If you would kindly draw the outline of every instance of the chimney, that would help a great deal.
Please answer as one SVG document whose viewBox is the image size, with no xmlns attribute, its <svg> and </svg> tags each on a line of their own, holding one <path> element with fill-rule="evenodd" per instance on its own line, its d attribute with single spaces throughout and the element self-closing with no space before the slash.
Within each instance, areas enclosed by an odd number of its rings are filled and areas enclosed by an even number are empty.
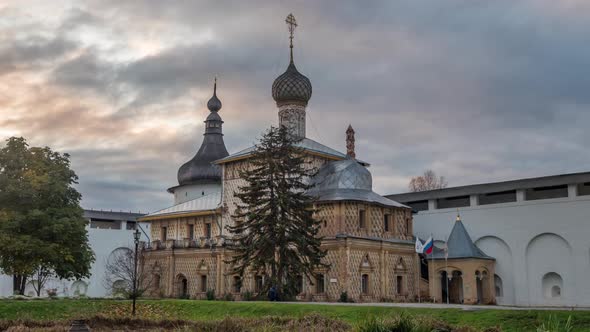
<svg viewBox="0 0 590 332">
<path fill-rule="evenodd" d="M 356 158 L 355 149 L 355 132 L 351 125 L 350 124 L 348 128 L 346 131 L 346 140 L 347 156 L 352 158 Z"/>
</svg>

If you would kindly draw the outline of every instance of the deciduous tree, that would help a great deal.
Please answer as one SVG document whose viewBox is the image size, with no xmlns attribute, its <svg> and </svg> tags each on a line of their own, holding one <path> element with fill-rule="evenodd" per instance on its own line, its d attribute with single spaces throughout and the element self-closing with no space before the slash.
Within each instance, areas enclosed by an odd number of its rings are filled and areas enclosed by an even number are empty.
<svg viewBox="0 0 590 332">
<path fill-rule="evenodd" d="M 37 293 L 40 295 L 43 283 L 50 275 L 62 279 L 79 279 L 90 276 L 90 266 L 95 257 L 89 245 L 86 228 L 87 221 L 83 217 L 83 211 L 79 204 L 82 195 L 73 187 L 78 179 L 74 171 L 70 169 L 69 155 L 52 151 L 49 147 L 29 147 L 24 138 L 11 137 L 7 140 L 5 146 L 0 151 L 0 269 L 3 273 L 13 275 L 15 293 L 23 294 L 27 280 L 35 274 L 42 276 L 41 280 L 35 280 Z"/>
<path fill-rule="evenodd" d="M 441 189 L 447 187 L 448 183 L 443 176 L 438 177 L 434 171 L 430 170 L 426 170 L 422 176 L 413 177 L 410 181 L 409 186 L 409 190 L 412 192 L 416 192 L 437 189 Z"/>
</svg>

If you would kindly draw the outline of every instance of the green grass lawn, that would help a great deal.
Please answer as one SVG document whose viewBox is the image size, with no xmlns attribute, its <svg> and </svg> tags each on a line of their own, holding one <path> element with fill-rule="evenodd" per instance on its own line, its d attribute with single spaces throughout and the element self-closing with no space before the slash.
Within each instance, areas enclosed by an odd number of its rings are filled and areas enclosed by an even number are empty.
<svg viewBox="0 0 590 332">
<path fill-rule="evenodd" d="M 309 314 L 315 313 L 343 320 L 354 325 L 361 323 L 371 317 L 385 317 L 405 312 L 413 316 L 428 316 L 443 320 L 454 325 L 464 325 L 481 328 L 499 326 L 504 331 L 534 331 L 535 327 L 552 315 L 565 321 L 571 314 L 576 331 L 590 331 L 590 311 L 547 311 L 525 310 L 521 311 L 499 310 L 487 310 L 465 311 L 457 309 L 435 309 L 362 306 L 337 306 L 306 304 L 281 304 L 265 302 L 240 302 L 177 300 L 142 300 L 138 302 L 139 317 L 149 319 L 220 320 L 226 317 L 256 317 L 267 316 L 300 317 Z M 9 320 L 26 319 L 40 321 L 68 320 L 93 316 L 101 314 L 110 317 L 129 316 L 131 302 L 118 300 L 76 300 L 62 299 L 58 300 L 0 300 L 0 320 Z"/>
</svg>

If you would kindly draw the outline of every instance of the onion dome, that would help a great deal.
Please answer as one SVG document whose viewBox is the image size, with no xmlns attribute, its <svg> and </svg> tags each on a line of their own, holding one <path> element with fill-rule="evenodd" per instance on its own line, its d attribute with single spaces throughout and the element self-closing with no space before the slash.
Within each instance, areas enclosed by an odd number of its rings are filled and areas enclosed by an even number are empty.
<svg viewBox="0 0 590 332">
<path fill-rule="evenodd" d="M 218 112 L 221 108 L 221 102 L 216 95 L 216 81 L 214 88 L 214 93 L 207 105 L 211 112 L 205 121 L 206 127 L 203 141 L 200 148 L 195 156 L 190 160 L 181 166 L 178 172 L 178 179 L 179 185 L 183 185 L 201 183 L 215 183 L 221 181 L 221 167 L 211 162 L 227 157 L 229 154 L 225 146 L 223 138 L 222 127 L 223 122 Z"/>
<path fill-rule="evenodd" d="M 285 72 L 275 79 L 272 86 L 272 96 L 278 107 L 287 104 L 298 104 L 304 106 L 306 106 L 312 95 L 312 86 L 310 80 L 296 69 L 293 59 L 291 58 L 290 64 Z"/>
<path fill-rule="evenodd" d="M 208 109 L 212 112 L 217 112 L 222 108 L 222 104 L 221 102 L 216 95 L 216 78 L 215 80 L 214 89 L 214 93 L 212 97 L 209 100 L 207 104 Z"/>
<path fill-rule="evenodd" d="M 312 95 L 312 86 L 310 80 L 296 69 L 293 59 L 293 45 L 294 31 L 297 24 L 293 15 L 289 14 L 286 20 L 290 34 L 290 62 L 286 71 L 274 80 L 272 87 L 272 96 L 278 106 L 290 104 L 296 104 L 306 106 Z"/>
</svg>

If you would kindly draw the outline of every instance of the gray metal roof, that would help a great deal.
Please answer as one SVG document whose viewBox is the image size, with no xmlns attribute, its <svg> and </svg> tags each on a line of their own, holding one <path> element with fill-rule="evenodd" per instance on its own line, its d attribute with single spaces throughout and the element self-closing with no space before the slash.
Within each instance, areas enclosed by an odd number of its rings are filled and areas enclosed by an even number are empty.
<svg viewBox="0 0 590 332">
<path fill-rule="evenodd" d="M 359 201 L 372 203 L 394 207 L 407 207 L 399 203 L 381 196 L 372 191 L 372 177 L 369 171 L 357 161 L 351 158 L 347 158 L 339 161 L 333 161 L 322 166 L 316 175 L 311 179 L 310 184 L 312 187 L 306 194 L 316 197 L 318 201 Z"/>
<path fill-rule="evenodd" d="M 364 167 L 359 164 L 356 160 L 349 158 L 338 161 L 330 162 L 321 167 L 317 173 L 312 179 L 311 184 L 316 190 L 321 191 L 333 189 L 355 189 L 372 190 L 372 177 L 370 172 Z"/>
<path fill-rule="evenodd" d="M 498 182 L 471 185 L 454 187 L 419 192 L 415 192 L 387 195 L 385 196 L 403 203 L 425 200 L 461 196 L 499 192 L 521 189 L 527 189 L 541 187 L 590 182 L 590 172 L 581 172 L 579 173 L 573 173 L 522 179 Z"/>
<path fill-rule="evenodd" d="M 116 211 L 107 211 L 99 210 L 85 209 L 83 214 L 85 218 L 90 219 L 98 219 L 118 221 L 136 221 L 136 219 L 145 215 L 146 214 L 139 213 Z"/>
<path fill-rule="evenodd" d="M 458 217 L 449 236 L 446 244 L 448 249 L 448 259 L 463 259 L 467 258 L 488 259 L 494 259 L 486 254 L 475 245 L 459 217 Z M 445 259 L 444 251 L 437 248 L 434 249 L 439 249 L 433 251 L 432 257 L 427 258 L 440 259 Z"/>
<path fill-rule="evenodd" d="M 347 158 L 345 154 L 333 149 L 326 146 L 318 142 L 308 138 L 304 138 L 294 144 L 296 146 L 308 151 L 326 155 L 341 159 Z M 224 158 L 220 158 L 219 160 L 215 161 L 215 163 L 220 164 L 233 159 L 244 157 L 251 155 L 257 147 L 253 146 L 232 154 Z M 369 164 L 361 160 L 356 160 L 360 163 L 366 166 L 369 166 Z"/>
<path fill-rule="evenodd" d="M 208 211 L 217 209 L 220 205 L 221 199 L 221 192 L 216 192 L 182 203 L 163 209 L 153 212 L 147 215 L 148 217 L 157 216 L 166 216 L 190 212 Z"/>
</svg>

